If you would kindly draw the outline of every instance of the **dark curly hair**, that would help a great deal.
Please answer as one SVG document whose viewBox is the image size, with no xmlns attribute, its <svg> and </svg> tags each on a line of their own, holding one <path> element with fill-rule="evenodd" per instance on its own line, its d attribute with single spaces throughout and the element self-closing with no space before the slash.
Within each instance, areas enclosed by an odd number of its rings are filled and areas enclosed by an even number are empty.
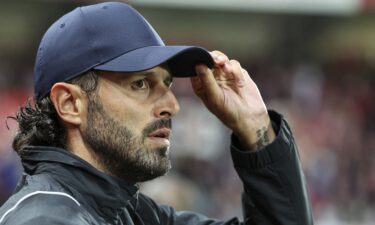
<svg viewBox="0 0 375 225">
<path fill-rule="evenodd" d="M 25 146 L 33 145 L 57 147 L 67 149 L 66 131 L 63 125 L 60 123 L 58 115 L 52 102 L 49 96 L 47 96 L 39 100 L 29 99 L 25 106 L 21 107 L 14 117 L 8 117 L 17 121 L 19 126 L 15 137 L 12 144 L 14 150 L 21 156 Z M 98 84 L 98 76 L 94 71 L 90 71 L 82 75 L 67 82 L 78 86 L 88 94 L 96 91 Z"/>
</svg>

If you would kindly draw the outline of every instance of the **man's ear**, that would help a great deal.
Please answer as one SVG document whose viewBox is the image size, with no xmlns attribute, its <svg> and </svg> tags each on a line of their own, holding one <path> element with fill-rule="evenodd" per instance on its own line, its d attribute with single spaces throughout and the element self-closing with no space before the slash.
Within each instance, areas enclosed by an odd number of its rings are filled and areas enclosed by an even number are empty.
<svg viewBox="0 0 375 225">
<path fill-rule="evenodd" d="M 75 125 L 79 126 L 82 122 L 85 115 L 84 115 L 86 104 L 85 105 L 86 100 L 86 96 L 84 92 L 77 86 L 72 84 L 64 83 L 55 83 L 51 89 L 50 96 L 51 100 L 53 103 L 57 113 L 62 121 L 69 126 L 70 125 Z"/>
</svg>

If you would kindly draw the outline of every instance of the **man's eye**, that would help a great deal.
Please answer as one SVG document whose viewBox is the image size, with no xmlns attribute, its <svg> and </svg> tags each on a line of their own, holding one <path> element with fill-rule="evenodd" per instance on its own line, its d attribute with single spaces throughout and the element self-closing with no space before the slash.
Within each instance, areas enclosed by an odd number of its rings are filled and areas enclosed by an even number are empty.
<svg viewBox="0 0 375 225">
<path fill-rule="evenodd" d="M 132 83 L 132 88 L 137 90 L 142 89 L 146 89 L 147 87 L 147 81 L 146 83 L 145 79 L 141 79 L 143 80 L 139 80 Z"/>
<path fill-rule="evenodd" d="M 170 88 L 171 88 L 173 83 L 173 79 L 171 76 L 170 78 L 165 80 L 164 82 L 167 87 Z"/>
</svg>

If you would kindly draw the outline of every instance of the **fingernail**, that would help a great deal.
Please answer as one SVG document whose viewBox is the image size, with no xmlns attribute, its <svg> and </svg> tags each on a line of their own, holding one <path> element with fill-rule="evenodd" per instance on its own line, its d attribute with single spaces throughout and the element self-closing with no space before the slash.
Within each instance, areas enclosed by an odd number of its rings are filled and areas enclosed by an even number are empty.
<svg viewBox="0 0 375 225">
<path fill-rule="evenodd" d="M 220 55 L 215 58 L 219 61 L 225 61 L 225 57 L 221 55 Z"/>
</svg>

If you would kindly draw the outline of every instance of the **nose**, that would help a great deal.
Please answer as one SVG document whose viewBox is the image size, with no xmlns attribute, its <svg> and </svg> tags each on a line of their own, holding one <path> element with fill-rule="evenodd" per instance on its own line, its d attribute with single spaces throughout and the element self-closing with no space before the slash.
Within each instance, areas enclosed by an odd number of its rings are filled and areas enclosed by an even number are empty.
<svg viewBox="0 0 375 225">
<path fill-rule="evenodd" d="M 171 118 L 177 114 L 180 110 L 180 107 L 178 102 L 175 96 L 171 90 L 168 90 L 161 98 L 157 100 L 157 103 L 154 111 L 155 115 L 155 117 L 162 119 L 167 119 Z"/>
</svg>

